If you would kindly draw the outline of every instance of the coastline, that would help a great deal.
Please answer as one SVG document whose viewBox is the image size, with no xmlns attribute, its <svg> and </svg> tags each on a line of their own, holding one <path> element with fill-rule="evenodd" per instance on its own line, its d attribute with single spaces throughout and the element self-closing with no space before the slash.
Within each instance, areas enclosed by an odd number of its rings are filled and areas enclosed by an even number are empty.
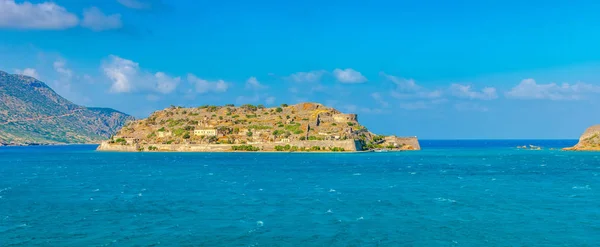
<svg viewBox="0 0 600 247">
<path fill-rule="evenodd" d="M 366 148 L 360 141 L 352 140 L 345 140 L 341 141 L 310 141 L 276 142 L 255 143 L 246 145 L 244 144 L 239 145 L 235 144 L 149 144 L 131 143 L 127 144 L 119 143 L 113 143 L 109 141 L 102 142 L 97 148 L 97 151 L 132 152 L 267 152 L 280 153 L 293 152 L 302 153 L 306 152 L 319 153 L 346 153 L 373 152 L 374 150 Z M 396 149 L 391 149 L 387 151 L 405 151 L 420 150 L 420 145 L 415 137 L 411 145 L 405 145 Z"/>
</svg>

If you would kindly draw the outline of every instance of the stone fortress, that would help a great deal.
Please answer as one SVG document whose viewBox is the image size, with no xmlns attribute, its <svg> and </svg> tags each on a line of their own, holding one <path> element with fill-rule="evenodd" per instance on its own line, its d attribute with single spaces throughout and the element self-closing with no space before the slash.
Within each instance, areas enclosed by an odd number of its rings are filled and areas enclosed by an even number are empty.
<svg viewBox="0 0 600 247">
<path fill-rule="evenodd" d="M 156 151 L 207 152 L 252 151 L 365 151 L 377 149 L 390 150 L 419 150 L 420 146 L 416 137 L 401 137 L 376 135 L 358 123 L 358 116 L 354 114 L 346 114 L 318 103 L 302 103 L 294 105 L 284 104 L 280 107 L 267 108 L 262 106 L 246 105 L 236 107 L 232 105 L 220 106 L 205 106 L 194 108 L 171 107 L 154 113 L 146 119 L 134 121 L 124 127 L 110 140 L 103 142 L 97 149 L 111 151 Z"/>
</svg>

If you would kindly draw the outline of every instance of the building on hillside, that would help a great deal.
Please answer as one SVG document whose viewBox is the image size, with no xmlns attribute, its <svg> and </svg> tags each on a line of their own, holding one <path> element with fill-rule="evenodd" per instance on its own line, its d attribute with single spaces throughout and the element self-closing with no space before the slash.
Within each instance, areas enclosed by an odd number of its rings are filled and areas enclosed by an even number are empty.
<svg viewBox="0 0 600 247">
<path fill-rule="evenodd" d="M 157 135 L 159 138 L 163 138 L 172 136 L 172 132 L 170 131 L 159 131 L 158 130 Z"/>
<path fill-rule="evenodd" d="M 139 139 L 132 137 L 126 137 L 124 138 L 128 145 L 129 144 L 134 144 L 140 141 L 139 140 Z"/>
<path fill-rule="evenodd" d="M 215 129 L 198 129 L 194 130 L 194 135 L 199 136 L 216 136 L 217 134 L 217 130 Z"/>
<path fill-rule="evenodd" d="M 280 141 L 280 142 L 285 143 L 289 143 L 290 141 L 290 139 L 286 138 L 282 138 Z"/>
</svg>

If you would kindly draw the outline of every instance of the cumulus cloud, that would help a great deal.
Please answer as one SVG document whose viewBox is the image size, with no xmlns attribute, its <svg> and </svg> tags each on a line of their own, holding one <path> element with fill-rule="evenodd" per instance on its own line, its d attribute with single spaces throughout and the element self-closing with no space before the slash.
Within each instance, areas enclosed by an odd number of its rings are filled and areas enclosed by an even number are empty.
<svg viewBox="0 0 600 247">
<path fill-rule="evenodd" d="M 228 83 L 223 80 L 210 81 L 203 79 L 199 78 L 192 74 L 188 74 L 188 81 L 193 84 L 197 93 L 206 93 L 211 92 L 220 93 L 225 92 L 227 91 L 229 87 L 229 83 Z"/>
<path fill-rule="evenodd" d="M 245 87 L 247 88 L 245 89 L 250 89 L 257 90 L 266 89 L 267 87 L 259 82 L 256 77 L 250 77 L 246 82 Z"/>
<path fill-rule="evenodd" d="M 320 81 L 321 79 L 327 72 L 323 70 L 315 70 L 317 71 L 302 72 L 298 72 L 291 75 L 287 77 L 288 80 L 299 83 L 315 83 Z"/>
<path fill-rule="evenodd" d="M 431 99 L 431 100 L 440 98 L 443 96 L 443 92 L 440 90 L 430 90 L 415 83 L 414 79 L 409 79 L 401 78 L 383 73 L 380 74 L 385 78 L 395 84 L 396 88 L 390 92 L 390 95 L 395 98 L 402 99 Z"/>
<path fill-rule="evenodd" d="M 180 77 L 171 77 L 169 76 L 163 72 L 158 72 L 153 76 L 155 77 L 157 81 L 156 86 L 156 90 L 161 93 L 166 94 L 167 94 L 175 90 L 181 79 Z"/>
<path fill-rule="evenodd" d="M 452 84 L 449 89 L 451 94 L 456 97 L 461 98 L 472 99 L 485 100 L 489 100 L 496 99 L 498 96 L 495 88 L 491 87 L 487 87 L 483 88 L 480 92 L 478 91 L 473 91 L 471 86 L 469 85 L 456 84 Z"/>
<path fill-rule="evenodd" d="M 175 90 L 180 81 L 180 77 L 171 77 L 163 72 L 158 72 L 154 74 L 145 71 L 140 68 L 139 64 L 131 60 L 126 59 L 113 55 L 111 55 L 102 63 L 101 68 L 105 76 L 111 80 L 110 92 L 117 93 L 127 93 L 135 91 L 152 91 L 165 94 L 170 93 Z"/>
<path fill-rule="evenodd" d="M 114 29 L 118 29 L 122 27 L 121 14 L 106 15 L 99 9 L 96 6 L 91 8 L 87 9 L 83 12 L 83 19 L 80 26 L 88 28 L 94 31 L 101 31 Z"/>
<path fill-rule="evenodd" d="M 556 100 L 580 100 L 585 99 L 587 95 L 595 93 L 600 93 L 600 86 L 578 82 L 574 84 L 564 83 L 559 85 L 555 83 L 543 84 L 539 84 L 533 79 L 524 79 L 516 86 L 509 91 L 504 95 L 509 98 L 519 99 Z"/>
<path fill-rule="evenodd" d="M 38 79 L 39 79 L 39 75 L 36 69 L 30 68 L 26 68 L 22 70 L 16 69 L 15 72 L 17 74 L 19 74 L 32 77 Z"/>
<path fill-rule="evenodd" d="M 79 22 L 78 17 L 74 14 L 69 12 L 63 7 L 51 2 L 46 2 L 34 4 L 27 1 L 21 3 L 17 3 L 13 0 L 0 0 L 0 28 L 33 29 L 56 30 L 65 29 L 77 26 Z"/>
<path fill-rule="evenodd" d="M 406 79 L 386 74 L 382 72 L 380 75 L 395 85 L 395 88 L 389 92 L 392 97 L 402 101 L 397 106 L 403 109 L 413 110 L 430 108 L 445 101 L 442 90 L 430 90 L 417 84 L 413 79 Z"/>
<path fill-rule="evenodd" d="M 137 9 L 146 9 L 151 7 L 151 4 L 147 2 L 140 0 L 117 0 L 119 3 L 128 8 Z"/>
<path fill-rule="evenodd" d="M 124 59 L 117 56 L 111 55 L 108 60 L 103 63 L 102 68 L 105 74 L 112 82 L 111 86 L 110 91 L 116 93 L 122 93 L 131 92 L 134 88 L 134 78 L 138 76 L 139 64 L 134 62 L 130 60 Z"/>
<path fill-rule="evenodd" d="M 362 75 L 361 73 L 350 68 L 348 68 L 343 70 L 341 69 L 335 69 L 333 72 L 334 77 L 340 82 L 343 83 L 362 83 L 367 81 L 367 78 Z"/>
</svg>

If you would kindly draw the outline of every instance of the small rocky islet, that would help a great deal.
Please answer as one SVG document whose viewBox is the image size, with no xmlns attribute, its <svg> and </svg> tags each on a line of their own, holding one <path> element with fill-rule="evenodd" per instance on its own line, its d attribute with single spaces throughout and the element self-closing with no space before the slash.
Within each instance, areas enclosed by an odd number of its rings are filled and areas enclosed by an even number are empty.
<svg viewBox="0 0 600 247">
<path fill-rule="evenodd" d="M 318 103 L 300 103 L 295 105 L 282 104 L 281 106 L 268 108 L 261 105 L 252 105 L 248 104 L 237 107 L 233 105 L 216 106 L 208 105 L 192 108 L 177 107 L 173 106 L 153 113 L 148 118 L 130 122 L 121 129 L 109 140 L 102 142 L 97 150 L 110 151 L 156 151 L 201 152 L 261 151 L 272 152 L 282 151 L 295 152 L 351 152 L 377 150 L 421 150 L 417 137 L 406 137 L 386 136 L 374 134 L 358 122 L 358 116 L 354 114 L 347 114 Z"/>
</svg>

